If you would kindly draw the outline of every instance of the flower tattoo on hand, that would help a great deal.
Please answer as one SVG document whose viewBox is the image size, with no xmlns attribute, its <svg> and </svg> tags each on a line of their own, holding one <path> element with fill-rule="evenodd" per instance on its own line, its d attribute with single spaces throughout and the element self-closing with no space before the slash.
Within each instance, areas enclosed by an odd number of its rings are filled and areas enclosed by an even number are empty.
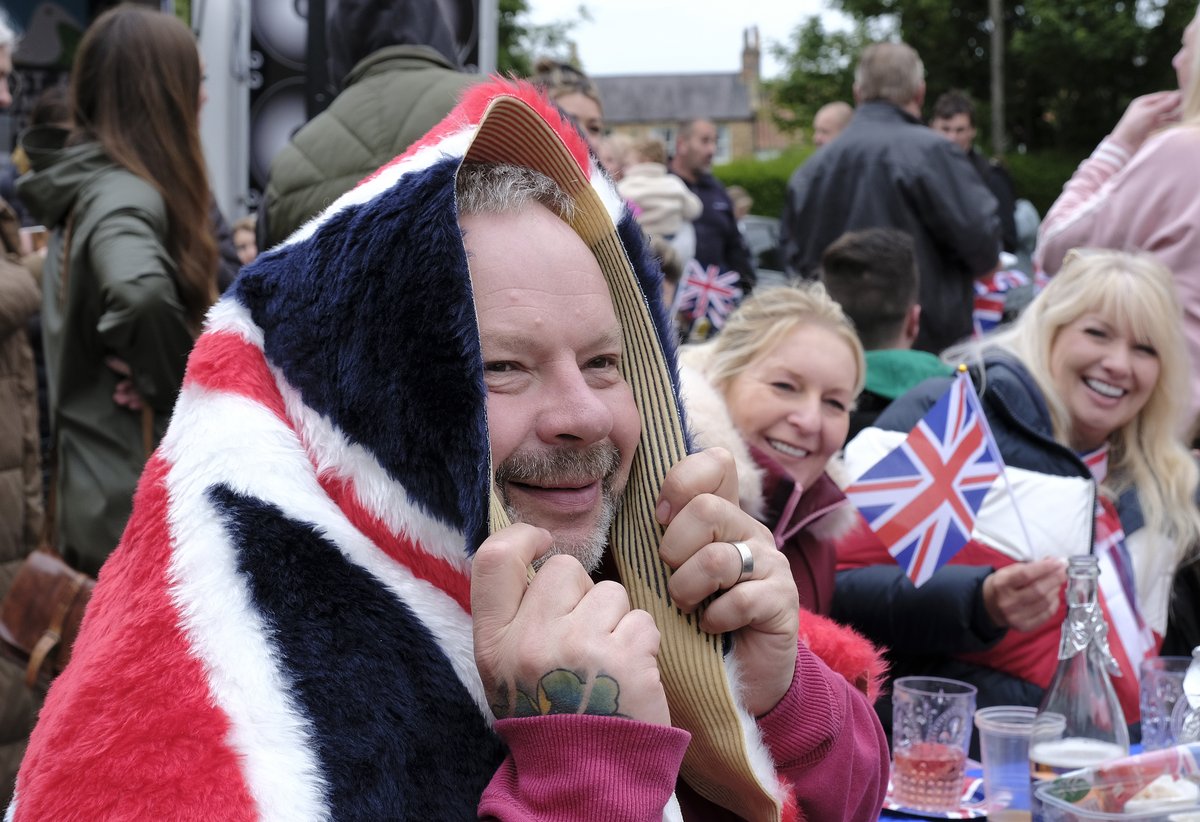
<svg viewBox="0 0 1200 822">
<path fill-rule="evenodd" d="M 565 669 L 555 669 L 542 676 L 533 693 L 520 687 L 515 687 L 492 707 L 496 717 L 528 717 L 558 714 L 579 714 L 603 716 L 622 716 L 619 711 L 620 688 L 618 682 L 610 676 L 599 674 L 587 682 L 576 673 Z"/>
</svg>

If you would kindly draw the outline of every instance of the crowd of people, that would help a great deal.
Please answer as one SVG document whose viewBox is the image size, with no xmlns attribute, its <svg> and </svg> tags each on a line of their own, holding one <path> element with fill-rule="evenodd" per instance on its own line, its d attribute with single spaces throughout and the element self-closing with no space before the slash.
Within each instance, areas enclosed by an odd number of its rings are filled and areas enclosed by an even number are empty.
<svg viewBox="0 0 1200 822">
<path fill-rule="evenodd" d="M 19 209 L 0 205 L 0 600 L 36 546 L 98 581 L 65 670 L 28 682 L 18 652 L 0 654 L 0 797 L 13 821 L 54 818 L 562 818 L 864 820 L 877 817 L 889 782 L 890 679 L 915 673 L 973 683 L 980 705 L 1038 705 L 1054 671 L 1068 557 L 1096 553 L 1124 715 L 1136 726 L 1138 662 L 1167 648 L 1200 645 L 1196 433 L 1200 401 L 1200 312 L 1192 253 L 1200 234 L 1190 176 L 1200 113 L 1200 10 L 1181 36 L 1177 89 L 1138 98 L 1071 179 L 1033 238 L 1004 165 L 977 150 L 974 103 L 958 91 L 940 96 L 925 119 L 926 74 L 918 53 L 903 42 L 872 43 L 858 56 L 853 101 L 824 104 L 813 121 L 814 152 L 790 177 L 780 226 L 787 286 L 761 286 L 740 227 L 750 197 L 713 176 L 718 128 L 699 111 L 664 140 L 608 134 L 597 84 L 575 66 L 543 59 L 524 80 L 465 74 L 435 0 L 413 0 L 403 16 L 382 0 L 340 4 L 328 21 L 329 64 L 341 93 L 278 153 L 260 210 L 226 224 L 209 189 L 199 135 L 205 69 L 193 35 L 175 16 L 128 3 L 100 14 L 80 42 L 69 82 L 20 135 Z M 907 437 L 965 372 L 1004 464 L 958 550 L 917 584 L 898 560 L 908 548 L 871 529 L 845 489 Z M 977 285 L 1026 260 L 1039 275 L 1036 296 L 989 334 L 972 317 Z M 676 295 L 693 269 L 729 278 L 737 306 L 700 336 L 679 327 Z M 0 15 L 0 107 L 7 106 L 17 35 Z M 49 230 L 44 248 L 21 241 L 19 212 Z"/>
</svg>

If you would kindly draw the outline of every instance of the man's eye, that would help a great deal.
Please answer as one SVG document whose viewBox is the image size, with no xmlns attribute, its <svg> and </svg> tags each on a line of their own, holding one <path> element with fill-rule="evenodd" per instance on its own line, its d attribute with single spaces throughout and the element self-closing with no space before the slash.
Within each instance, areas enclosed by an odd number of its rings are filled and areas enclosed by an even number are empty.
<svg viewBox="0 0 1200 822">
<path fill-rule="evenodd" d="M 504 373 L 513 371 L 517 369 L 517 364 L 508 361 L 485 362 L 484 368 L 485 372 L 492 373 Z"/>
<path fill-rule="evenodd" d="M 604 355 L 593 358 L 587 362 L 586 367 L 593 369 L 602 369 L 617 368 L 619 365 L 619 358 L 614 355 Z"/>
</svg>

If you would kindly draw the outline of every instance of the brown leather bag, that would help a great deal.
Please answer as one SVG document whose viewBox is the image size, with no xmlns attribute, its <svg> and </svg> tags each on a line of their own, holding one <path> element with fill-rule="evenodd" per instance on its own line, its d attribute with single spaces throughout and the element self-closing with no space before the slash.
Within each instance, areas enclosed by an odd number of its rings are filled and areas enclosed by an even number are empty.
<svg viewBox="0 0 1200 822">
<path fill-rule="evenodd" d="M 51 678 L 61 672 L 69 660 L 71 649 L 95 583 L 93 579 L 67 565 L 62 559 L 43 546 L 28 555 L 20 568 L 0 609 L 0 639 L 8 646 L 7 650 L 26 666 L 25 683 L 32 688 L 41 677 Z"/>
</svg>

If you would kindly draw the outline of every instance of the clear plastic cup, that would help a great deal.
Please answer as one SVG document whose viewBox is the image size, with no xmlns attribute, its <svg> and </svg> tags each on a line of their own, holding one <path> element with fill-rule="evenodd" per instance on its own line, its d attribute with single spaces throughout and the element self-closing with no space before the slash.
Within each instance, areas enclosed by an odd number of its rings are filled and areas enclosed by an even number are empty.
<svg viewBox="0 0 1200 822">
<path fill-rule="evenodd" d="M 979 736 L 987 815 L 992 822 L 1028 822 L 1032 817 L 1029 754 L 1030 736 L 1037 712 L 1035 708 L 1022 706 L 992 706 L 975 711 L 975 723 Z"/>
</svg>

